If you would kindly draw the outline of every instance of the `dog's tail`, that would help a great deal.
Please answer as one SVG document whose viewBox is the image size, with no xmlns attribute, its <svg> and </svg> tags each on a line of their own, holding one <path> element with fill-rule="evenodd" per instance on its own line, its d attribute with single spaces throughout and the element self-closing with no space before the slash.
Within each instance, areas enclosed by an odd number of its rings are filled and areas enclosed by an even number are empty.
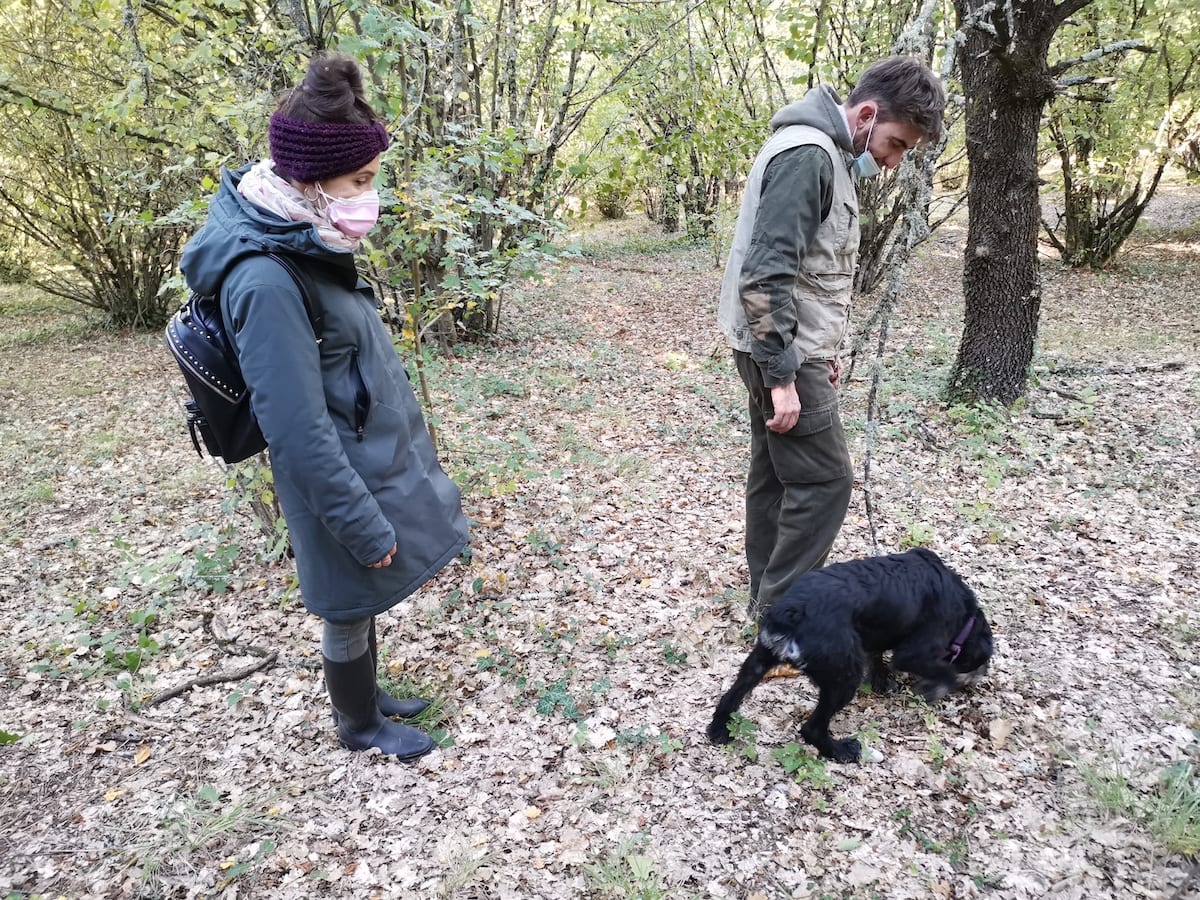
<svg viewBox="0 0 1200 900">
<path fill-rule="evenodd" d="M 805 668 L 804 656 L 797 635 L 803 632 L 797 630 L 785 630 L 777 631 L 770 628 L 769 624 L 765 624 L 758 636 L 758 643 L 767 648 L 777 658 L 777 663 L 782 662 L 801 670 Z"/>
<path fill-rule="evenodd" d="M 729 724 L 733 714 L 758 683 L 760 683 L 768 671 L 781 661 L 763 642 L 761 636 L 739 670 L 736 680 L 728 692 L 721 698 L 707 731 L 709 738 L 715 743 L 728 743 L 733 739 L 729 729 Z"/>
</svg>

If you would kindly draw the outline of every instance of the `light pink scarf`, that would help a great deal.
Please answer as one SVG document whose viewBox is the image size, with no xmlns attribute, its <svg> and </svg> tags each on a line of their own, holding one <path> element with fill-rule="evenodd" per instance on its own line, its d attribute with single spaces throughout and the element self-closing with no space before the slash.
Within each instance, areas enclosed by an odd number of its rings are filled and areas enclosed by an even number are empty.
<svg viewBox="0 0 1200 900">
<path fill-rule="evenodd" d="M 237 188 L 238 192 L 250 202 L 289 221 L 308 222 L 315 226 L 323 243 L 334 249 L 352 251 L 358 248 L 360 240 L 349 238 L 332 226 L 325 217 L 301 191 L 275 172 L 271 160 L 263 159 L 244 174 Z"/>
</svg>

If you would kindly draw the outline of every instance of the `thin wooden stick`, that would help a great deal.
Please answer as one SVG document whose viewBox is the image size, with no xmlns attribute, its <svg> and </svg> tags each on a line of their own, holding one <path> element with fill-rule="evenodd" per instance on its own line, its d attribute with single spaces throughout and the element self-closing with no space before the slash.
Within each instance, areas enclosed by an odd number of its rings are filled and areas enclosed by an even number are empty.
<svg viewBox="0 0 1200 900">
<path fill-rule="evenodd" d="M 154 697 L 145 704 L 143 708 L 153 707 L 189 691 L 194 688 L 216 684 L 241 680 L 256 672 L 271 667 L 278 657 L 278 651 L 272 651 L 268 655 L 258 662 L 233 672 L 219 673 L 198 677 L 160 694 Z"/>
</svg>

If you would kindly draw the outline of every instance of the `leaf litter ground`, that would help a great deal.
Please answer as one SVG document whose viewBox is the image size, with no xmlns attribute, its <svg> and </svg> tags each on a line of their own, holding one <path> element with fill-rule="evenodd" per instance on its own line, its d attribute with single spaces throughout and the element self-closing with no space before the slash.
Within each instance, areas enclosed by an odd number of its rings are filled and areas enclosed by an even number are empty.
<svg viewBox="0 0 1200 900">
<path fill-rule="evenodd" d="M 224 473 L 195 458 L 178 424 L 179 381 L 155 336 L 107 334 L 9 300 L 0 325 L 4 539 L 0 552 L 5 746 L 0 747 L 0 889 L 13 895 L 101 897 L 942 897 L 1065 898 L 1194 896 L 1189 863 L 1135 813 L 1104 811 L 1088 779 L 1150 797 L 1168 766 L 1196 758 L 1200 708 L 1197 455 L 1200 335 L 1194 288 L 1200 272 L 1200 196 L 1182 189 L 1166 195 L 1118 270 L 1096 274 L 1046 268 L 1041 334 L 1029 402 L 1008 417 L 942 407 L 937 400 L 961 330 L 961 230 L 945 229 L 918 254 L 882 359 L 859 359 L 843 405 L 859 470 L 870 452 L 870 482 L 856 491 L 834 560 L 929 544 L 974 585 L 995 624 L 998 655 L 984 685 L 929 708 L 906 690 L 886 698 L 862 694 L 833 723 L 866 743 L 870 761 L 858 766 L 823 764 L 798 743 L 798 724 L 816 698 L 805 678 L 772 678 L 747 701 L 744 739 L 730 751 L 707 744 L 702 729 L 749 646 L 741 498 L 747 440 L 743 392 L 712 324 L 719 275 L 709 251 L 656 248 L 646 236 L 609 235 L 508 302 L 500 338 L 431 364 L 435 419 L 447 468 L 462 482 L 473 527 L 472 554 L 379 621 L 387 674 L 396 686 L 439 698 L 443 748 L 413 767 L 336 747 L 319 670 L 318 622 L 302 610 L 286 562 L 265 560 L 249 515 L 228 512 Z M 166 689 L 258 666 L 258 672 L 145 705 Z M 879 421 L 867 428 L 866 396 L 875 370 L 881 375 Z"/>
</svg>

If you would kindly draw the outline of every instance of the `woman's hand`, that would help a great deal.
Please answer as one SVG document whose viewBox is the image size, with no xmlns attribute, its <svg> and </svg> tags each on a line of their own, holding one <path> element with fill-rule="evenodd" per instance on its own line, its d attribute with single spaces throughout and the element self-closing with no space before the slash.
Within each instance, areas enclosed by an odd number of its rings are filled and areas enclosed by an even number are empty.
<svg viewBox="0 0 1200 900">
<path fill-rule="evenodd" d="M 398 549 L 396 544 L 393 544 L 393 546 L 384 557 L 370 566 L 372 568 L 380 568 L 390 566 L 392 560 Z"/>
</svg>

